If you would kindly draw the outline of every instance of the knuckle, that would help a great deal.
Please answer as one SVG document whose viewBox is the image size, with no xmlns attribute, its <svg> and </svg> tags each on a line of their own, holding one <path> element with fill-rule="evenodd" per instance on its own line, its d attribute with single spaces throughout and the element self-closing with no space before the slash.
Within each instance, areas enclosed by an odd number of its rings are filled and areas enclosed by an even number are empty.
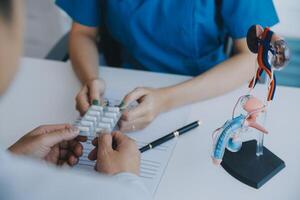
<svg viewBox="0 0 300 200">
<path fill-rule="evenodd" d="M 128 113 L 126 116 L 126 121 L 132 121 L 133 119 L 133 117 L 131 113 Z"/>
<path fill-rule="evenodd" d="M 110 138 L 110 134 L 103 132 L 105 133 L 102 133 L 99 137 L 100 142 L 101 141 L 105 141 Z"/>
<path fill-rule="evenodd" d="M 125 96 L 125 101 L 129 101 L 134 97 L 133 94 L 134 96 L 133 92 L 130 93 Z"/>
<path fill-rule="evenodd" d="M 83 98 L 83 94 L 77 94 L 77 96 L 75 98 L 76 102 L 81 102 Z"/>
<path fill-rule="evenodd" d="M 124 112 L 123 114 L 123 118 L 122 122 L 123 121 L 123 123 L 125 122 L 123 120 L 124 120 L 127 121 L 129 121 L 131 117 L 131 114 L 128 112 Z"/>
</svg>

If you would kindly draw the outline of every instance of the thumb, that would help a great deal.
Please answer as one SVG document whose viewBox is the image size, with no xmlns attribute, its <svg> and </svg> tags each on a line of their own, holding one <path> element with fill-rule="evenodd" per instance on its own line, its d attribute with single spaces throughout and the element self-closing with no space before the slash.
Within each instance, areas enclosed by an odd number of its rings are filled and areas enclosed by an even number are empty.
<svg viewBox="0 0 300 200">
<path fill-rule="evenodd" d="M 137 88 L 125 96 L 121 104 L 123 105 L 120 107 L 124 107 L 125 108 L 129 106 L 132 102 L 136 101 L 147 94 L 147 89 L 145 88 Z"/>
<path fill-rule="evenodd" d="M 101 94 L 100 87 L 98 87 L 98 85 L 94 83 L 90 83 L 92 84 L 88 85 L 89 95 L 90 100 L 91 104 L 98 105 L 100 104 L 100 98 Z"/>
<path fill-rule="evenodd" d="M 113 151 L 112 144 L 113 140 L 111 134 L 103 133 L 100 137 L 99 135 L 98 142 L 98 155 L 101 154 L 99 155 L 107 154 L 109 152 Z"/>
<path fill-rule="evenodd" d="M 119 131 L 115 131 L 117 132 L 113 132 L 112 135 L 114 141 L 116 146 L 116 150 L 118 150 L 122 149 L 123 144 L 124 144 L 129 140 L 131 139 L 127 138 L 129 137 L 125 135 Z"/>
<path fill-rule="evenodd" d="M 75 127 L 70 127 L 72 128 L 68 128 L 55 131 L 51 132 L 47 134 L 42 135 L 42 138 L 44 142 L 44 144 L 50 147 L 51 147 L 63 141 L 68 141 L 73 139 L 78 136 L 79 132 L 79 129 Z"/>
</svg>

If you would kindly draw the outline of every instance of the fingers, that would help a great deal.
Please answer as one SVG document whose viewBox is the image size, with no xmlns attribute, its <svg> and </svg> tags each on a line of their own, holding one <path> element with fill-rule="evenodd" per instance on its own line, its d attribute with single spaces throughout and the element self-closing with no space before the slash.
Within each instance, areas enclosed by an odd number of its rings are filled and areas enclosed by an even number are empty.
<svg viewBox="0 0 300 200">
<path fill-rule="evenodd" d="M 147 94 L 148 94 L 148 90 L 145 88 L 137 88 L 125 96 L 122 102 L 122 106 L 127 107 L 129 106 L 129 104 L 135 101 L 136 101 L 141 98 Z"/>
<path fill-rule="evenodd" d="M 44 134 L 55 131 L 63 129 L 71 128 L 71 125 L 69 124 L 54 124 L 50 125 L 44 125 L 40 126 L 34 130 L 38 130 L 36 131 L 32 131 L 36 134 L 34 135 Z"/>
<path fill-rule="evenodd" d="M 132 132 L 143 129 L 144 128 L 152 121 L 145 116 L 131 121 L 128 121 L 122 120 L 118 123 L 120 131 L 125 132 Z"/>
<path fill-rule="evenodd" d="M 57 161 L 57 165 L 60 166 L 64 165 L 66 163 L 70 166 L 72 167 L 73 166 L 77 164 L 79 160 L 78 158 L 73 155 L 72 155 L 66 159 L 60 160 Z"/>
<path fill-rule="evenodd" d="M 119 131 L 116 131 L 112 133 L 112 135 L 115 145 L 115 149 L 118 151 L 122 149 L 123 147 L 127 148 L 127 144 L 132 142 L 132 139 L 131 139 L 127 136 L 123 134 L 123 133 Z"/>
<path fill-rule="evenodd" d="M 59 144 L 60 149 L 68 149 L 69 147 L 69 142 L 68 141 L 64 141 Z"/>
<path fill-rule="evenodd" d="M 98 148 L 95 148 L 89 153 L 88 158 L 89 160 L 93 161 L 97 159 L 97 154 Z"/>
<path fill-rule="evenodd" d="M 51 150 L 44 158 L 46 161 L 51 163 L 56 164 L 58 160 L 60 155 L 59 146 L 57 145 L 55 145 Z"/>
<path fill-rule="evenodd" d="M 60 165 L 66 163 L 70 166 L 73 166 L 77 164 L 79 160 L 79 157 L 82 156 L 83 152 L 83 147 L 79 142 L 74 139 L 74 140 L 69 141 L 67 145 L 66 142 L 62 142 L 60 145 L 60 147 L 64 146 L 65 148 L 60 148 L 58 160 L 57 164 Z"/>
<path fill-rule="evenodd" d="M 61 149 L 59 153 L 59 160 L 67 160 L 69 156 L 69 151 L 65 149 Z"/>
<path fill-rule="evenodd" d="M 122 115 L 121 119 L 126 121 L 130 121 L 141 117 L 147 114 L 148 112 L 149 114 L 149 109 L 147 105 L 148 104 L 142 103 L 140 104 L 136 107 L 130 110 L 126 110 Z"/>
<path fill-rule="evenodd" d="M 97 137 L 92 140 L 92 145 L 96 147 L 89 153 L 88 158 L 93 161 L 97 159 L 98 146 L 98 142 L 99 138 Z"/>
<path fill-rule="evenodd" d="M 71 152 L 73 152 L 76 157 L 78 157 L 82 156 L 83 152 L 83 148 L 82 144 L 81 144 L 75 140 L 71 140 L 73 141 L 70 141 L 69 148 Z"/>
<path fill-rule="evenodd" d="M 116 174 L 122 172 L 127 172 L 132 173 L 139 174 L 140 158 L 140 154 L 138 150 L 137 146 L 134 141 L 129 138 L 125 135 L 120 132 L 114 132 L 110 135 L 106 134 L 101 135 L 98 140 L 98 150 L 97 157 L 95 154 L 96 148 L 90 153 L 89 158 L 92 160 L 97 159 L 97 162 L 95 166 L 95 169 L 100 172 L 106 174 Z M 115 151 L 112 148 L 113 140 L 116 145 Z"/>
<path fill-rule="evenodd" d="M 98 146 L 98 137 L 94 138 L 92 141 L 92 145 L 96 147 Z"/>
<path fill-rule="evenodd" d="M 71 166 L 73 166 L 77 164 L 79 160 L 78 157 L 74 156 L 75 155 L 70 155 L 70 156 L 67 161 L 67 163 Z"/>
<path fill-rule="evenodd" d="M 98 153 L 100 153 L 100 154 L 108 152 L 113 151 L 112 144 L 113 141 L 112 136 L 111 134 L 107 134 L 105 133 L 101 135 L 98 138 L 98 143 L 99 147 L 98 149 Z"/>
<path fill-rule="evenodd" d="M 137 88 L 132 92 L 127 95 L 124 99 L 122 106 L 125 108 L 130 104 L 133 100 L 137 101 L 139 104 L 135 107 L 131 109 L 127 110 L 124 111 L 121 118 L 121 121 L 119 122 L 120 130 L 126 132 L 139 130 L 144 128 L 151 122 L 152 122 L 155 117 L 160 111 L 160 106 L 159 93 L 158 96 L 156 90 L 148 88 Z M 123 104 L 128 105 L 127 106 L 123 106 Z"/>
<path fill-rule="evenodd" d="M 85 85 L 80 91 L 77 96 L 76 99 L 76 108 L 80 113 L 82 115 L 87 111 L 90 105 L 88 95 L 88 89 Z"/>
<path fill-rule="evenodd" d="M 117 146 L 121 145 L 123 141 L 127 139 L 126 136 L 119 131 L 116 131 L 112 133 L 112 136 L 114 141 Z"/>
<path fill-rule="evenodd" d="M 77 136 L 75 139 L 76 141 L 81 142 L 86 142 L 87 141 L 87 137 L 85 136 Z"/>
<path fill-rule="evenodd" d="M 86 85 L 82 87 L 76 98 L 76 107 L 77 109 L 80 113 L 82 115 L 86 112 L 91 104 L 100 104 L 101 97 L 104 92 L 105 88 L 105 83 L 103 80 L 99 79 L 95 79 L 86 83 Z"/>
<path fill-rule="evenodd" d="M 74 140 L 68 141 L 64 141 L 59 144 L 60 149 L 63 150 L 68 150 L 73 152 L 76 156 L 80 157 L 82 155 L 83 147 L 81 143 L 75 139 Z"/>
<path fill-rule="evenodd" d="M 113 145 L 115 144 L 116 147 L 119 146 L 127 139 L 125 135 L 124 135 L 120 132 L 114 132 L 110 135 L 111 134 L 103 134 L 98 138 L 94 138 L 94 141 L 93 139 L 92 144 L 97 148 L 95 148 L 89 153 L 88 158 L 91 160 L 96 160 L 97 158 L 97 152 L 100 151 L 101 151 L 102 154 L 104 151 L 109 152 L 109 151 L 113 151 Z M 98 143 L 100 148 L 98 151 Z"/>
<path fill-rule="evenodd" d="M 62 129 L 57 131 L 54 131 L 48 134 L 41 135 L 41 137 L 43 144 L 48 145 L 46 146 L 52 147 L 55 145 L 60 143 L 64 141 L 68 141 L 73 139 L 78 136 L 79 132 L 79 129 L 75 127 L 71 127 L 73 128 Z"/>
<path fill-rule="evenodd" d="M 93 81 L 87 85 L 89 93 L 89 99 L 90 104 L 94 104 L 93 102 L 95 102 L 95 104 L 98 104 L 100 103 L 100 99 L 102 94 L 102 91 L 101 91 L 99 83 L 95 81 Z"/>
</svg>

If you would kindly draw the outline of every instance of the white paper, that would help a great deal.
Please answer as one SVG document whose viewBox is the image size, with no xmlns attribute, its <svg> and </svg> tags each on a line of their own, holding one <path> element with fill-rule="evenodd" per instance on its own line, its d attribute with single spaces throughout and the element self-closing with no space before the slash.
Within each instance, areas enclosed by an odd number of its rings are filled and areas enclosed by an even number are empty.
<svg viewBox="0 0 300 200">
<path fill-rule="evenodd" d="M 176 139 L 173 139 L 151 150 L 142 153 L 141 157 L 141 161 L 140 176 L 148 189 L 154 195 L 166 168 L 173 151 L 176 144 Z M 132 133 L 128 133 L 127 135 L 132 138 L 136 141 L 138 146 L 141 147 L 171 132 L 187 124 L 186 120 L 190 111 L 186 108 L 182 108 L 166 113 L 162 114 L 153 121 L 148 127 L 143 130 Z M 90 161 L 87 157 L 90 151 L 94 148 L 91 144 L 91 140 L 94 138 L 89 138 L 88 142 L 84 144 L 84 153 L 79 162 L 77 168 L 84 169 L 94 170 L 95 162 Z M 107 98 L 113 104 L 119 103 L 120 101 L 115 99 L 121 99 L 114 94 L 110 94 Z"/>
</svg>

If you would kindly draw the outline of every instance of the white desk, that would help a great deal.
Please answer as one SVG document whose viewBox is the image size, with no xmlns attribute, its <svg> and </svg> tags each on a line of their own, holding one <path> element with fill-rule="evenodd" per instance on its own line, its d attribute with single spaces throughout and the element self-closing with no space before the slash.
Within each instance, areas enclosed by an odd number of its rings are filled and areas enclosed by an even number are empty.
<svg viewBox="0 0 300 200">
<path fill-rule="evenodd" d="M 300 200 L 300 140 L 299 121 L 300 105 L 300 90 L 294 88 L 278 87 L 277 94 L 281 98 L 276 98 L 269 111 L 268 120 L 270 134 L 265 139 L 265 145 L 286 162 L 286 168 L 258 190 L 250 188 L 231 177 L 222 168 L 214 167 L 210 160 L 211 146 L 211 134 L 214 129 L 222 125 L 230 116 L 234 104 L 238 97 L 244 94 L 242 89 L 230 93 L 224 96 L 207 101 L 192 105 L 192 111 L 188 120 L 202 119 L 204 123 L 200 128 L 180 138 L 159 187 L 155 198 L 163 200 L 170 199 L 177 200 L 188 199 L 231 199 L 256 200 L 260 199 L 267 200 Z M 11 88 L 1 100 L 0 107 L 0 144 L 7 146 L 15 141 L 27 131 L 41 124 L 72 122 L 77 115 L 74 98 L 79 88 L 79 84 L 69 64 L 57 62 L 24 58 L 19 72 Z M 158 87 L 173 84 L 188 79 L 188 77 L 110 68 L 102 68 L 102 74 L 107 83 L 109 89 L 120 89 L 124 92 L 129 91 L 138 86 L 149 86 Z M 263 92 L 262 88 L 257 88 Z"/>
</svg>

